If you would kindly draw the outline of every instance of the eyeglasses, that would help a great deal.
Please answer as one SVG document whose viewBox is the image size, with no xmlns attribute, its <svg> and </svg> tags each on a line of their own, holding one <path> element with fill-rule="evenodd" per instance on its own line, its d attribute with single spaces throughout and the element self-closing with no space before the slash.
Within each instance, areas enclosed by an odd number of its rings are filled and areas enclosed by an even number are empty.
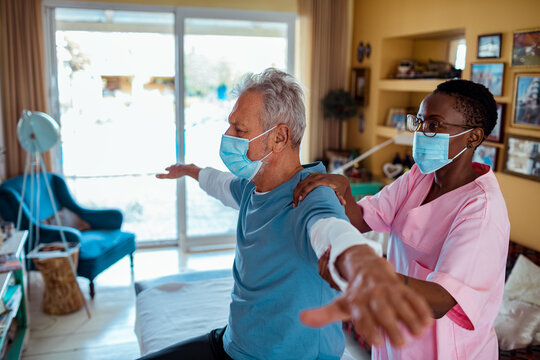
<svg viewBox="0 0 540 360">
<path fill-rule="evenodd" d="M 407 130 L 411 132 L 422 131 L 424 135 L 429 137 L 433 137 L 437 134 L 440 127 L 448 125 L 455 126 L 463 128 L 468 129 L 473 127 L 450 123 L 442 122 L 438 120 L 434 119 L 429 119 L 425 120 L 411 114 L 407 114 Z"/>
</svg>

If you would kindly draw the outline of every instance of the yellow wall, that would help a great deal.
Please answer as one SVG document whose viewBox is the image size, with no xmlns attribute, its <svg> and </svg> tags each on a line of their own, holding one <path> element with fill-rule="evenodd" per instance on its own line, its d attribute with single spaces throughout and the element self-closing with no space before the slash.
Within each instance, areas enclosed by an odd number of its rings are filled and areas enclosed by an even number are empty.
<svg viewBox="0 0 540 360">
<path fill-rule="evenodd" d="M 297 12 L 297 1 L 293 0 L 274 0 L 270 1 L 266 0 L 72 0 L 70 1 L 93 2 L 120 3 L 126 4 L 153 5 L 178 6 L 214 8 L 235 9 L 248 10 L 261 10 L 272 11 L 293 12 Z"/>
<path fill-rule="evenodd" d="M 477 60 L 476 56 L 477 36 L 482 34 L 497 33 L 503 34 L 501 59 L 495 59 L 491 61 L 505 63 L 505 74 L 503 84 L 503 95 L 496 98 L 498 102 L 506 102 L 505 132 L 540 137 L 540 131 L 516 129 L 509 127 L 515 72 L 540 71 L 540 67 L 526 69 L 511 68 L 512 32 L 516 30 L 535 28 L 540 28 L 540 1 L 536 0 L 416 0 L 412 1 L 392 0 L 355 0 L 352 52 L 352 66 L 368 67 L 371 71 L 370 104 L 365 110 L 367 130 L 360 134 L 357 130 L 356 120 L 350 122 L 348 132 L 348 147 L 360 147 L 365 150 L 379 142 L 374 133 L 376 124 L 379 120 L 381 101 L 378 89 L 378 81 L 388 76 L 387 68 L 394 65 L 381 57 L 382 39 L 387 38 L 442 31 L 461 28 L 465 29 L 467 48 L 467 65 L 464 71 L 464 78 L 470 78 L 470 62 L 489 62 Z M 496 172 L 508 208 L 511 225 L 511 239 L 526 246 L 540 250 L 540 182 L 531 181 L 502 173 Z M 360 41 L 371 44 L 372 54 L 370 58 L 360 63 L 356 60 L 356 47 Z M 499 157 L 503 155 L 500 148 Z"/>
</svg>

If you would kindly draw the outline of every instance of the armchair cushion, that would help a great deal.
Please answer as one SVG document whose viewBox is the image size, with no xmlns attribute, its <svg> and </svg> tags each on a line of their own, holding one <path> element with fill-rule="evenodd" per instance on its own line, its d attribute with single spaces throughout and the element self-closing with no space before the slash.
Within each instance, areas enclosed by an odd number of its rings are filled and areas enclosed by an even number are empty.
<svg viewBox="0 0 540 360">
<path fill-rule="evenodd" d="M 127 254 L 132 254 L 135 250 L 135 235 L 131 233 L 125 232 L 118 230 L 89 230 L 81 233 L 81 246 L 79 258 L 78 275 L 92 279 L 104 270 Z"/>
<path fill-rule="evenodd" d="M 91 226 L 87 222 L 82 219 L 75 213 L 64 207 L 58 211 L 58 216 L 62 224 L 60 225 L 74 228 L 80 231 L 84 231 L 91 230 Z M 50 225 L 59 225 L 57 222 L 56 217 L 53 215 L 41 221 L 42 223 Z"/>
<path fill-rule="evenodd" d="M 123 215 L 121 211 L 116 209 L 106 209 L 102 210 L 88 209 L 81 208 L 77 213 L 84 221 L 88 222 L 90 226 L 94 229 L 111 230 L 118 230 L 121 228 L 123 221 Z"/>
<path fill-rule="evenodd" d="M 56 242 L 61 241 L 60 231 L 60 227 L 56 225 L 52 225 L 40 224 L 39 229 L 40 238 L 39 236 L 40 243 L 45 243 Z M 80 231 L 74 228 L 66 227 L 62 227 L 63 232 L 67 242 L 71 242 L 80 243 L 82 235 Z M 27 252 L 31 251 L 32 249 L 28 247 Z"/>
</svg>

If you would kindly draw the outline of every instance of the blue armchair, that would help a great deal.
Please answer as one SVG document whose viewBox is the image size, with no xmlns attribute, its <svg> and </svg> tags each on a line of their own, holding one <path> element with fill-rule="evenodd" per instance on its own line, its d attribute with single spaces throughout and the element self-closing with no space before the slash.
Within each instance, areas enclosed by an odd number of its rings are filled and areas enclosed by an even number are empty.
<svg viewBox="0 0 540 360">
<path fill-rule="evenodd" d="M 64 207 L 76 214 L 90 225 L 92 229 L 87 231 L 80 231 L 74 228 L 63 226 L 66 241 L 80 243 L 80 250 L 77 274 L 90 280 L 90 296 L 94 298 L 95 292 L 93 280 L 97 275 L 122 258 L 129 254 L 133 269 L 133 253 L 136 248 L 134 234 L 121 231 L 123 216 L 119 210 L 96 210 L 84 208 L 77 204 L 70 194 L 65 181 L 62 177 L 51 173 L 45 173 L 51 186 L 57 211 Z M 40 184 L 39 208 L 39 219 L 35 219 L 31 214 L 29 205 L 31 200 L 30 179 L 27 179 L 26 188 L 24 196 L 21 224 L 21 229 L 29 229 L 29 224 L 38 225 L 40 243 L 61 241 L 59 226 L 42 224 L 42 221 L 54 215 L 52 204 L 47 192 L 43 175 L 37 177 Z M 0 216 L 9 221 L 16 222 L 22 191 L 23 175 L 6 181 L 0 186 Z M 31 250 L 27 246 L 35 241 L 31 240 L 26 243 L 27 247 L 27 254 Z M 34 186 L 37 187 L 37 181 Z"/>
</svg>

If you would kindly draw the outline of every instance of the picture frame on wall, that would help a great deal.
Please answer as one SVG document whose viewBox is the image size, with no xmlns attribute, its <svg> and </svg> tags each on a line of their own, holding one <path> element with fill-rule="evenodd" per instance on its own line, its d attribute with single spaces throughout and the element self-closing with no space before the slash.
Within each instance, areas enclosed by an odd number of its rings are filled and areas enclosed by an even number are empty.
<svg viewBox="0 0 540 360">
<path fill-rule="evenodd" d="M 516 135 L 508 135 L 506 138 L 505 147 L 504 172 L 509 174 L 526 178 L 533 180 L 540 181 L 540 138 Z"/>
<path fill-rule="evenodd" d="M 505 104 L 503 103 L 497 103 L 497 122 L 494 128 L 490 134 L 486 137 L 486 140 L 499 143 L 502 143 L 504 139 L 503 135 L 504 129 L 504 122 Z"/>
<path fill-rule="evenodd" d="M 485 164 L 490 166 L 494 172 L 496 171 L 498 159 L 498 148 L 494 146 L 491 146 L 483 144 L 478 146 L 473 155 L 473 161 L 476 162 Z"/>
<path fill-rule="evenodd" d="M 350 152 L 348 151 L 344 151 L 326 150 L 325 155 L 328 161 L 328 165 L 327 168 L 328 172 L 331 172 L 342 166 L 348 162 L 349 160 Z"/>
<path fill-rule="evenodd" d="M 368 106 L 369 73 L 369 69 L 365 68 L 354 68 L 352 72 L 352 82 L 351 86 L 352 92 L 353 97 L 359 106 Z"/>
<path fill-rule="evenodd" d="M 513 35 L 512 60 L 512 66 L 540 66 L 540 28 L 528 30 L 515 31 Z"/>
<path fill-rule="evenodd" d="M 519 127 L 537 130 L 540 130 L 540 72 L 538 73 L 520 73 L 516 74 L 514 87 L 513 102 L 512 121 L 511 125 L 514 127 Z"/>
<path fill-rule="evenodd" d="M 390 108 L 387 115 L 386 126 L 393 127 L 399 130 L 406 130 L 406 123 L 407 109 L 403 108 Z"/>
<path fill-rule="evenodd" d="M 471 80 L 474 82 L 479 83 L 487 87 L 494 96 L 500 96 L 502 95 L 504 68 L 504 63 L 477 63 L 471 65 Z"/>
<path fill-rule="evenodd" d="M 496 58 L 500 58 L 501 54 L 502 33 L 498 33 L 494 34 L 487 34 L 478 36 L 477 50 L 477 58 L 482 59 Z"/>
<path fill-rule="evenodd" d="M 365 53 L 365 47 L 363 42 L 360 42 L 357 49 L 357 58 L 358 62 L 363 62 Z"/>
</svg>

